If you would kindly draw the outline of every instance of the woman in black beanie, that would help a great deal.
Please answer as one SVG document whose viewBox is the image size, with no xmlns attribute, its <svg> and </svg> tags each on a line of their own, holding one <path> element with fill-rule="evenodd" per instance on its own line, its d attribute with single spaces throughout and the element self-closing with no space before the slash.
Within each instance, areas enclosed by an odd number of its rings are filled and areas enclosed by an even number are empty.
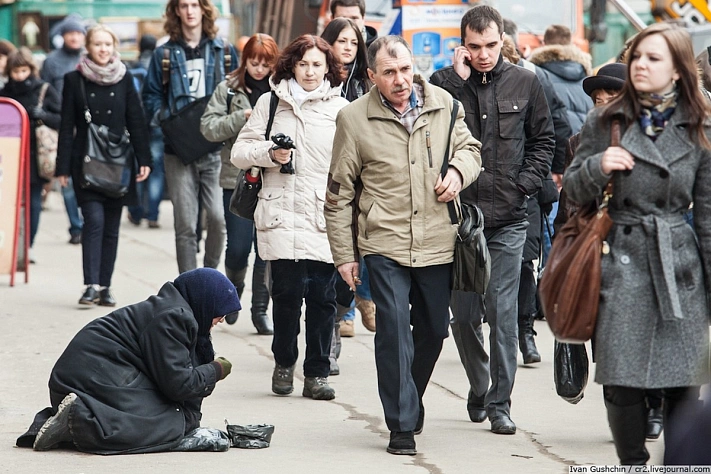
<svg viewBox="0 0 711 474">
<path fill-rule="evenodd" d="M 52 407 L 38 413 L 31 429 L 17 440 L 18 446 L 46 450 L 62 446 L 73 446 L 81 451 L 99 454 L 143 453 L 171 450 L 191 431 L 200 426 L 202 400 L 211 394 L 217 382 L 225 378 L 231 371 L 231 364 L 224 358 L 215 359 L 210 334 L 211 328 L 242 307 L 233 284 L 216 269 L 202 268 L 181 274 L 174 282 L 165 283 L 158 293 L 145 301 L 119 309 L 91 322 L 77 333 L 56 363 L 50 375 L 49 386 Z"/>
</svg>

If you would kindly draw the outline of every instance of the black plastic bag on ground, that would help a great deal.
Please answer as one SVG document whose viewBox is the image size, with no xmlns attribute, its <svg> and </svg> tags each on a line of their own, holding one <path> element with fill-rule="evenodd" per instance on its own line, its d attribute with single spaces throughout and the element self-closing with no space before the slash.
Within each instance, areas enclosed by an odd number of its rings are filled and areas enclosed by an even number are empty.
<svg viewBox="0 0 711 474">
<path fill-rule="evenodd" d="M 229 450 L 230 446 L 230 440 L 227 434 L 220 430 L 212 428 L 199 427 L 187 433 L 177 446 L 171 449 L 173 451 L 206 451 L 219 452 Z"/>
<path fill-rule="evenodd" d="M 274 426 L 268 424 L 246 425 L 229 425 L 225 419 L 228 434 L 233 446 L 231 447 L 252 449 L 259 448 L 269 448 L 272 435 L 274 431 Z"/>
<path fill-rule="evenodd" d="M 584 344 L 577 344 L 561 343 L 556 340 L 554 351 L 554 377 L 557 394 L 567 401 L 572 404 L 577 404 L 584 396 L 584 391 L 587 383 L 589 370 L 589 364 L 587 352 Z"/>
</svg>

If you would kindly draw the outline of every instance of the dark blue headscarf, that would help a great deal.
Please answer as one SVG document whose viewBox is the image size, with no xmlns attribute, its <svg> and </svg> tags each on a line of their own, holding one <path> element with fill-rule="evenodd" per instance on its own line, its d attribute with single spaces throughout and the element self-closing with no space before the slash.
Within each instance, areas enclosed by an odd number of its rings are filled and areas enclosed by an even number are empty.
<svg viewBox="0 0 711 474">
<path fill-rule="evenodd" d="M 208 363 L 214 359 L 214 352 L 210 338 L 210 332 L 213 318 L 222 317 L 240 310 L 241 304 L 235 288 L 228 278 L 218 271 L 210 268 L 199 268 L 182 274 L 172 283 L 190 306 L 199 327 L 196 354 L 201 364 Z"/>
</svg>

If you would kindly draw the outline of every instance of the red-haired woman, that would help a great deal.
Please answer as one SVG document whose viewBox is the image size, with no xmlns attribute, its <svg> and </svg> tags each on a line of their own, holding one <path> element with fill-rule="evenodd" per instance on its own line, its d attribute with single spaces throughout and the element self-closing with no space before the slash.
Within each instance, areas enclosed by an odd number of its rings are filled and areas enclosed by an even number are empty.
<svg viewBox="0 0 711 474">
<path fill-rule="evenodd" d="M 245 45 L 242 52 L 242 59 L 240 67 L 228 75 L 226 80 L 220 83 L 213 94 L 201 120 L 201 132 L 209 140 L 216 142 L 225 142 L 220 154 L 222 165 L 219 178 L 220 185 L 223 189 L 224 213 L 226 225 L 227 239 L 225 258 L 225 274 L 235 286 L 241 298 L 245 285 L 245 279 L 248 268 L 248 260 L 253 241 L 256 255 L 252 276 L 252 296 L 251 315 L 252 321 L 259 334 L 266 335 L 274 334 L 272 323 L 267 314 L 269 294 L 265 281 L 265 273 L 266 263 L 261 259 L 257 250 L 254 223 L 233 214 L 229 211 L 229 201 L 236 185 L 239 170 L 230 161 L 230 151 L 240 131 L 250 117 L 253 108 L 262 94 L 270 91 L 269 79 L 279 55 L 278 46 L 271 36 L 259 33 L 252 36 Z M 238 312 L 225 319 L 231 325 L 237 321 Z"/>
<path fill-rule="evenodd" d="M 334 399 L 335 393 L 326 380 L 330 370 L 329 355 L 336 311 L 334 283 L 337 275 L 329 247 L 323 210 L 337 114 L 349 102 L 341 96 L 343 66 L 324 39 L 310 35 L 302 35 L 291 43 L 281 54 L 270 84 L 279 100 L 270 134 L 283 133 L 293 139 L 295 150 L 274 148 L 272 142 L 265 140 L 271 94 L 265 94 L 258 101 L 247 124 L 242 128 L 232 150 L 231 162 L 239 168 L 261 167 L 263 183 L 254 217 L 260 256 L 270 263 L 272 280 L 271 295 L 273 304 L 274 336 L 272 348 L 276 364 L 272 379 L 272 392 L 288 396 L 293 390 L 293 373 L 298 354 L 297 344 L 302 302 L 306 301 L 306 355 L 303 367 L 305 379 L 302 395 L 321 400 Z M 289 163 L 294 169 L 289 172 Z"/>
</svg>

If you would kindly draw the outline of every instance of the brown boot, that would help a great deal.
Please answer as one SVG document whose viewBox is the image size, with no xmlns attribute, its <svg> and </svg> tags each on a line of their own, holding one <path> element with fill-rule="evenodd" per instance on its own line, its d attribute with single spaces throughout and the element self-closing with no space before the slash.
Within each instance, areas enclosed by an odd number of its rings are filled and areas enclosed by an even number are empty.
<svg viewBox="0 0 711 474">
<path fill-rule="evenodd" d="M 356 304 L 356 308 L 360 312 L 361 316 L 362 323 L 365 328 L 372 332 L 376 332 L 376 325 L 375 321 L 376 309 L 375 305 L 372 300 L 368 300 L 360 297 L 357 295 L 355 296 Z"/>
</svg>

